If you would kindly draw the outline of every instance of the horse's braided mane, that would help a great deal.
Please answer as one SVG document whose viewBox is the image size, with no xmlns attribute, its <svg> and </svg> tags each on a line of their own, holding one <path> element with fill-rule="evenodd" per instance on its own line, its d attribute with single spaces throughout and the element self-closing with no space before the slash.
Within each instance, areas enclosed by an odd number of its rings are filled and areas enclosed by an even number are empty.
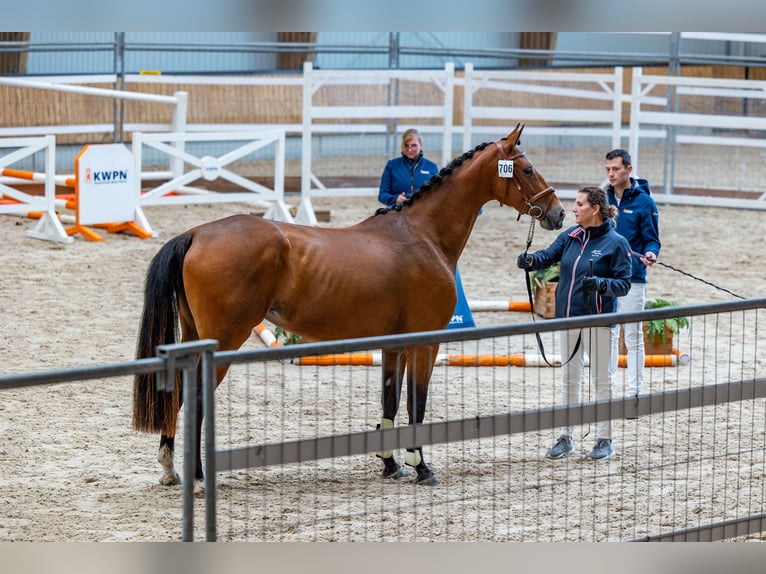
<svg viewBox="0 0 766 574">
<path fill-rule="evenodd" d="M 465 162 L 471 159 L 476 153 L 485 149 L 491 142 L 479 143 L 473 150 L 470 150 L 455 158 L 448 164 L 421 186 L 413 195 L 400 205 L 396 205 L 388 207 L 383 207 L 376 210 L 375 215 L 380 215 L 385 214 L 391 211 L 400 211 L 405 206 L 410 206 L 426 192 L 435 187 L 439 186 L 454 170 Z"/>
</svg>

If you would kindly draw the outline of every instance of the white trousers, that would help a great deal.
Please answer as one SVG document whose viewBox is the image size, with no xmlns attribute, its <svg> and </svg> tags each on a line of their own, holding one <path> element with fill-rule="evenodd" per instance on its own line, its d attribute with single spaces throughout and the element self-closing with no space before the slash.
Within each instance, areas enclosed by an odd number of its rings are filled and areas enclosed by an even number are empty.
<svg viewBox="0 0 766 574">
<path fill-rule="evenodd" d="M 617 367 L 617 354 L 612 351 L 618 345 L 618 326 L 612 327 L 598 327 L 582 329 L 582 337 L 578 351 L 571 360 L 562 367 L 562 404 L 575 405 L 583 403 L 584 361 L 586 352 L 589 359 L 589 377 L 585 391 L 585 402 L 608 400 L 612 398 Z M 569 358 L 580 334 L 580 330 L 561 331 L 560 335 L 562 362 Z M 610 439 L 612 432 L 611 420 L 596 422 L 596 439 Z M 573 426 L 562 426 L 561 435 L 573 437 Z"/>
<path fill-rule="evenodd" d="M 627 368 L 625 376 L 625 395 L 629 397 L 636 396 L 642 392 L 645 358 L 645 350 L 642 322 L 623 324 L 625 346 L 627 350 Z M 637 312 L 643 310 L 646 300 L 646 284 L 640 283 L 634 283 L 626 295 L 618 298 L 617 312 Z M 618 353 L 619 338 L 614 343 L 614 349 L 615 357 Z"/>
</svg>

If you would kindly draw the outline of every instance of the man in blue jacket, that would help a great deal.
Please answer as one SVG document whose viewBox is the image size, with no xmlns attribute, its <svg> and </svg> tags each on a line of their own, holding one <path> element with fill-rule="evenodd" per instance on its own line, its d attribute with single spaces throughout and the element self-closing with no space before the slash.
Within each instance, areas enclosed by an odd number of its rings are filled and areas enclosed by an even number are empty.
<svg viewBox="0 0 766 574">
<path fill-rule="evenodd" d="M 424 157 L 422 139 L 417 129 L 411 128 L 404 132 L 402 138 L 401 155 L 388 161 L 381 176 L 378 199 L 382 203 L 388 207 L 400 206 L 408 199 L 428 180 L 439 172 L 437 165 Z M 453 317 L 447 328 L 475 327 L 475 323 L 463 290 L 461 278 L 458 269 L 456 269 L 456 280 L 458 300 Z"/>
<path fill-rule="evenodd" d="M 606 188 L 609 203 L 617 207 L 616 230 L 619 234 L 626 238 L 632 250 L 643 257 L 633 257 L 631 283 L 631 288 L 626 296 L 618 298 L 618 312 L 640 311 L 644 309 L 646 298 L 646 269 L 655 263 L 660 252 L 659 225 L 658 209 L 652 197 L 648 180 L 630 177 L 633 169 L 630 153 L 623 149 L 613 149 L 606 154 L 606 174 L 609 182 Z M 641 322 L 624 324 L 624 338 L 627 351 L 627 370 L 625 382 L 625 392 L 627 396 L 636 396 L 642 392 L 645 351 L 642 326 Z"/>
</svg>

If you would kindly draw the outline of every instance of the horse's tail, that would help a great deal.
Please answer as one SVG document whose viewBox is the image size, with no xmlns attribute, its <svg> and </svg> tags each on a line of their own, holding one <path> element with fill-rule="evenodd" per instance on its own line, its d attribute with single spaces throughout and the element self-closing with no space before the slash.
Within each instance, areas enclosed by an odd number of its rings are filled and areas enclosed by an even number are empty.
<svg viewBox="0 0 766 574">
<path fill-rule="evenodd" d="M 137 359 L 152 357 L 156 356 L 156 347 L 160 345 L 177 343 L 178 337 L 178 301 L 183 292 L 183 265 L 185 256 L 192 243 L 192 235 L 187 233 L 177 236 L 169 241 L 159 250 L 150 263 L 145 281 L 144 304 L 139 330 L 136 354 Z M 161 432 L 169 436 L 174 436 L 177 416 L 180 407 L 181 387 L 180 375 L 177 376 L 173 392 L 157 393 L 156 373 L 136 374 L 134 381 L 133 406 L 133 427 L 137 430 L 149 432 Z"/>
</svg>

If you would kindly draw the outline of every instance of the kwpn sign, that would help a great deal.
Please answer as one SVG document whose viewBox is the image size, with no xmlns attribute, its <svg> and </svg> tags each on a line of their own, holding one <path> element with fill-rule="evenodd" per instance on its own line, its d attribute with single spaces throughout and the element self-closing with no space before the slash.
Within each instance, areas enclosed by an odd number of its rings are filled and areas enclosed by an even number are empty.
<svg viewBox="0 0 766 574">
<path fill-rule="evenodd" d="M 145 220 L 139 206 L 139 185 L 136 179 L 133 155 L 124 144 L 86 145 L 75 159 L 76 189 L 76 226 L 67 231 L 69 235 L 79 232 L 89 239 L 98 241 L 101 236 L 83 226 L 89 225 L 105 227 L 109 231 L 131 231 L 142 237 L 151 235 L 151 231 L 146 228 Z"/>
<path fill-rule="evenodd" d="M 133 156 L 124 144 L 86 145 L 74 161 L 77 175 L 78 224 L 87 225 L 133 221 L 138 200 L 138 187 L 134 185 L 133 177 L 134 173 Z"/>
</svg>

